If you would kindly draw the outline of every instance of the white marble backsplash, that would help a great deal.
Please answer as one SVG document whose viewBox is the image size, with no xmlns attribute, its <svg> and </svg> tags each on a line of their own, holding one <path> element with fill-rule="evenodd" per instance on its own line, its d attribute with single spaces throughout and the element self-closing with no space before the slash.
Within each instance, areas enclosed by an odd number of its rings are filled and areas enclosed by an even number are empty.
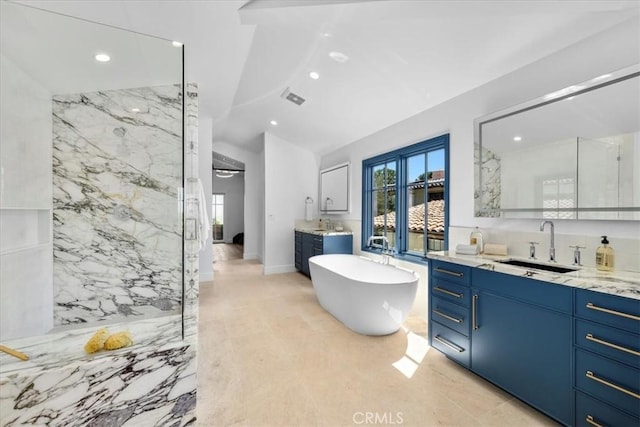
<svg viewBox="0 0 640 427">
<path fill-rule="evenodd" d="M 182 185 L 182 112 L 180 87 L 174 85 L 54 96 L 53 101 L 53 191 L 54 301 L 54 324 L 60 325 L 145 315 L 147 306 L 169 314 L 180 308 L 182 294 L 180 189 Z"/>
</svg>

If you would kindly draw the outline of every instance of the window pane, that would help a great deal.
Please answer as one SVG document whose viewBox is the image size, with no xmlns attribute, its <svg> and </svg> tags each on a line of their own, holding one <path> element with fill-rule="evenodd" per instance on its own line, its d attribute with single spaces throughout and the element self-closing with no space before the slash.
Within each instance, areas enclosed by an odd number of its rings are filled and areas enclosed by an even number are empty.
<svg viewBox="0 0 640 427">
<path fill-rule="evenodd" d="M 408 212 L 407 215 L 407 251 L 411 252 L 424 253 L 425 195 L 426 155 L 422 153 L 417 155 L 407 158 L 407 174 L 406 178 L 407 186 L 406 190 L 407 192 L 406 196 Z"/>
<path fill-rule="evenodd" d="M 439 251 L 444 249 L 445 213 L 446 208 L 444 198 L 444 192 L 447 184 L 445 181 L 445 153 L 444 149 L 428 151 L 427 158 L 428 199 L 427 220 L 427 240 L 428 250 Z"/>
<path fill-rule="evenodd" d="M 385 165 L 383 164 L 384 165 L 380 165 L 373 167 L 373 189 L 383 188 L 384 184 Z"/>
</svg>

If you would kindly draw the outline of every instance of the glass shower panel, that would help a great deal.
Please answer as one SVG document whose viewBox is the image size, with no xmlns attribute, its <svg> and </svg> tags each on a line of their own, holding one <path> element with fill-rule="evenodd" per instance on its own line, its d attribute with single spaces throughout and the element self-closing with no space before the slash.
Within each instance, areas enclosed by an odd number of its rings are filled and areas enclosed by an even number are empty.
<svg viewBox="0 0 640 427">
<path fill-rule="evenodd" d="M 0 340 L 44 334 L 60 327 L 135 320 L 159 316 L 181 314 L 183 289 L 183 219 L 182 198 L 184 158 L 183 149 L 183 48 L 165 40 L 2 1 L 1 75 L 1 147 L 0 245 L 2 258 Z M 101 63 L 95 55 L 106 54 L 111 60 Z"/>
</svg>

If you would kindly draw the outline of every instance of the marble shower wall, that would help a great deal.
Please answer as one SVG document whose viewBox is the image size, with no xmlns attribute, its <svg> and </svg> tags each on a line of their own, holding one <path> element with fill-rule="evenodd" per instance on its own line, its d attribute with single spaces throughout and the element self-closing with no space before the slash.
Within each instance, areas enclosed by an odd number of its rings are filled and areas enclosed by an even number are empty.
<svg viewBox="0 0 640 427">
<path fill-rule="evenodd" d="M 123 349 L 86 355 L 82 347 L 98 326 L 72 328 L 46 335 L 13 340 L 3 343 L 29 354 L 31 360 L 24 362 L 0 352 L 0 426 L 35 425 L 65 426 L 119 426 L 128 427 L 151 426 L 179 426 L 194 425 L 197 389 L 198 280 L 199 250 L 198 239 L 178 241 L 178 248 L 185 251 L 185 297 L 183 314 L 153 318 L 129 317 L 123 322 L 108 325 L 110 331 L 129 330 L 135 345 Z M 198 106 L 197 85 L 189 84 L 186 92 L 184 168 L 185 180 L 185 222 L 191 220 L 198 221 L 197 175 L 198 171 Z"/>
<path fill-rule="evenodd" d="M 180 86 L 172 85 L 53 96 L 53 188 L 54 306 L 54 325 L 60 325 L 173 313 L 179 312 L 182 296 L 182 218 L 180 189 L 183 185 L 182 114 L 182 100 Z"/>
<path fill-rule="evenodd" d="M 474 169 L 475 185 L 474 187 L 475 217 L 500 217 L 500 212 L 488 212 L 483 210 L 499 209 L 501 197 L 501 160 L 496 154 L 482 146 L 482 156 L 480 154 L 480 148 L 479 144 L 474 144 Z M 479 177 L 482 176 L 482 183 L 481 188 Z"/>
</svg>

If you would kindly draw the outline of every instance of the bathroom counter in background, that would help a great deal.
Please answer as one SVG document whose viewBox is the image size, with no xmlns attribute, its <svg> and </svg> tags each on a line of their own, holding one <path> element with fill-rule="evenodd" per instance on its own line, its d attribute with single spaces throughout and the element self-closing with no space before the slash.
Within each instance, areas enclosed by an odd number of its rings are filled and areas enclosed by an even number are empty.
<svg viewBox="0 0 640 427">
<path fill-rule="evenodd" d="M 353 235 L 353 232 L 349 231 L 339 231 L 333 230 L 317 229 L 299 228 L 295 228 L 295 231 L 303 233 L 305 233 L 324 236 L 345 235 Z"/>
<path fill-rule="evenodd" d="M 508 256 L 462 255 L 447 251 L 441 252 L 431 252 L 427 253 L 428 258 L 451 262 L 472 267 L 479 267 L 502 273 L 518 276 L 526 276 L 534 279 L 562 285 L 625 297 L 640 300 L 640 273 L 623 271 L 603 272 L 591 267 L 579 267 L 579 270 L 561 274 L 539 270 L 535 270 L 534 276 L 527 276 L 525 268 L 512 266 L 500 263 L 495 261 L 514 258 Z"/>
</svg>

